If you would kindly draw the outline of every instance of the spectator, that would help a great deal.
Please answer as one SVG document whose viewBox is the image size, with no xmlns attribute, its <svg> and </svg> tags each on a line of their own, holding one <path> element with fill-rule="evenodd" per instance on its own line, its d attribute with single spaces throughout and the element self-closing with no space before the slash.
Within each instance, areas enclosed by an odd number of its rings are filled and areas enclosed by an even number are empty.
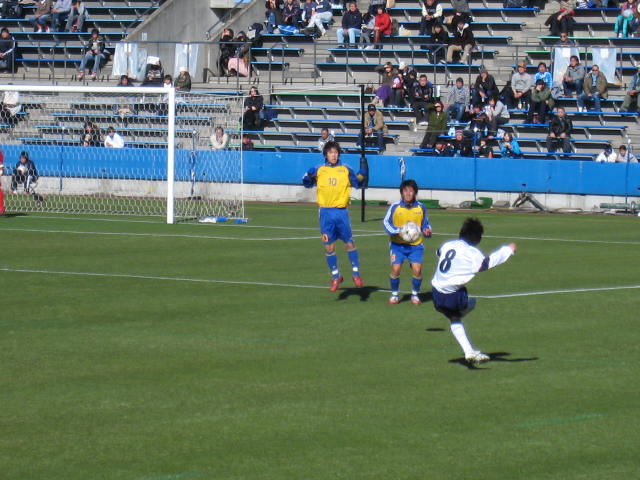
<svg viewBox="0 0 640 480">
<path fill-rule="evenodd" d="M 349 44 L 355 47 L 356 43 L 356 36 L 360 35 L 360 29 L 363 22 L 363 18 L 357 7 L 357 3 L 354 1 L 350 1 L 348 9 L 342 16 L 342 28 L 336 30 L 337 38 L 338 43 L 346 47 L 345 40 L 345 36 L 348 38 Z"/>
<path fill-rule="evenodd" d="M 364 129 L 365 137 L 371 138 L 375 137 L 379 153 L 383 153 L 385 149 L 384 137 L 387 133 L 387 128 L 382 113 L 378 110 L 377 110 L 375 105 L 370 104 L 367 109 L 364 115 Z M 364 145 L 365 139 L 360 132 L 357 146 L 360 147 Z"/>
<path fill-rule="evenodd" d="M 573 126 L 571 120 L 566 115 L 564 107 L 558 107 L 556 115 L 552 119 L 549 124 L 549 134 L 546 143 L 547 149 L 549 153 L 554 153 L 560 144 L 561 148 L 564 153 L 570 153 L 571 151 L 570 137 Z"/>
<path fill-rule="evenodd" d="M 86 121 L 83 126 L 84 131 L 81 135 L 81 142 L 82 146 L 87 147 L 97 147 L 102 145 L 102 141 L 100 133 L 98 128 L 90 121 Z"/>
<path fill-rule="evenodd" d="M 538 70 L 534 76 L 533 80 L 534 84 L 540 79 L 541 79 L 545 82 L 549 89 L 553 88 L 552 87 L 553 81 L 551 73 L 547 69 L 546 62 L 540 62 L 538 66 Z"/>
<path fill-rule="evenodd" d="M 391 106 L 400 107 L 404 106 L 404 75 L 407 71 L 406 63 L 402 61 L 397 69 L 392 81 L 390 97 L 389 98 L 389 105 Z"/>
<path fill-rule="evenodd" d="M 577 56 L 574 55 L 570 57 L 570 61 L 564 74 L 563 79 L 563 88 L 565 96 L 572 96 L 572 92 L 575 91 L 577 96 L 583 92 L 583 83 L 585 74 L 585 70 L 583 66 L 579 64 L 579 60 Z"/>
<path fill-rule="evenodd" d="M 391 35 L 392 24 L 390 15 L 386 11 L 385 6 L 378 6 L 376 15 L 375 16 L 373 38 L 373 42 L 380 48 L 385 35 L 387 36 Z"/>
<path fill-rule="evenodd" d="M 460 58 L 460 63 L 471 62 L 471 51 L 475 46 L 475 39 L 473 33 L 470 28 L 468 23 L 464 23 L 462 20 L 458 22 L 457 27 L 454 32 L 454 37 L 447 50 L 447 63 L 453 63 L 453 56 L 454 52 L 463 51 L 463 53 Z"/>
<path fill-rule="evenodd" d="M 478 149 L 477 156 L 481 158 L 493 158 L 494 154 L 492 146 L 488 143 L 487 139 L 481 137 L 480 142 Z"/>
<path fill-rule="evenodd" d="M 559 0 L 560 7 L 558 11 L 550 15 L 550 17 L 546 20 L 545 25 L 549 27 L 551 36 L 558 36 L 562 32 L 571 32 L 573 24 L 573 17 L 575 13 L 574 9 L 576 4 L 575 0 Z"/>
<path fill-rule="evenodd" d="M 36 8 L 33 15 L 29 15 L 24 18 L 33 25 L 35 32 L 42 32 L 44 28 L 47 33 L 51 30 L 47 24 L 51 17 L 52 0 L 36 0 Z"/>
<path fill-rule="evenodd" d="M 637 110 L 640 105 L 638 103 L 638 95 L 640 92 L 640 64 L 638 64 L 637 71 L 633 76 L 631 82 L 628 86 L 628 89 L 626 93 L 622 104 L 619 112 L 628 112 L 634 103 Z"/>
<path fill-rule="evenodd" d="M 241 149 L 245 151 L 249 151 L 254 150 L 254 144 L 250 137 L 250 136 L 246 134 L 242 136 L 241 145 Z"/>
<path fill-rule="evenodd" d="M 181 66 L 179 70 L 179 74 L 174 83 L 175 89 L 181 92 L 190 92 L 192 84 L 191 77 L 188 68 L 185 66 Z"/>
<path fill-rule="evenodd" d="M 468 1 L 466 0 L 451 0 L 452 10 L 453 8 L 453 14 L 450 19 L 448 26 L 449 26 L 449 30 L 453 33 L 459 21 L 462 21 L 463 23 L 470 24 L 472 19 L 471 12 Z"/>
<path fill-rule="evenodd" d="M 264 101 L 256 86 L 252 86 L 250 89 L 249 96 L 245 98 L 244 104 L 245 110 L 243 117 L 243 130 L 247 131 L 256 130 L 262 130 L 262 122 L 260 118 L 260 111 L 263 109 Z"/>
<path fill-rule="evenodd" d="M 504 103 L 495 97 L 490 97 L 487 104 L 485 107 L 487 114 L 489 125 L 488 138 L 492 139 L 497 136 L 497 131 L 500 126 L 509 122 L 510 116 L 508 109 Z"/>
<path fill-rule="evenodd" d="M 451 119 L 461 123 L 464 114 L 469 111 L 468 106 L 470 102 L 470 94 L 469 87 L 465 85 L 462 78 L 458 77 L 456 80 L 455 85 L 451 87 L 450 91 L 447 98 L 446 112 Z"/>
<path fill-rule="evenodd" d="M 286 0 L 283 10 L 283 21 L 284 25 L 291 26 L 298 29 L 300 25 L 302 11 L 299 2 L 296 0 Z"/>
<path fill-rule="evenodd" d="M 430 39 L 431 49 L 430 56 L 431 54 L 431 60 L 433 64 L 440 63 L 445 63 L 445 57 L 449 42 L 449 36 L 441 24 L 436 24 Z"/>
<path fill-rule="evenodd" d="M 596 162 L 615 163 L 617 159 L 617 154 L 612 151 L 612 147 L 610 145 L 606 145 L 603 150 L 596 158 Z"/>
<path fill-rule="evenodd" d="M 405 95 L 406 99 L 411 103 L 411 95 L 415 87 L 419 82 L 417 78 L 417 72 L 413 69 L 409 69 L 403 76 L 404 87 Z"/>
<path fill-rule="evenodd" d="M 531 89 L 533 86 L 533 81 L 531 76 L 526 71 L 526 65 L 524 62 L 520 62 L 517 67 L 517 72 L 513 74 L 511 81 L 511 86 L 513 94 L 514 100 L 518 105 L 518 109 L 526 108 L 530 102 Z"/>
<path fill-rule="evenodd" d="M 301 6 L 301 18 L 300 27 L 307 27 L 315 9 L 315 0 L 306 0 Z"/>
<path fill-rule="evenodd" d="M 500 144 L 500 152 L 502 158 L 522 158 L 522 153 L 517 140 L 511 132 L 506 132 Z"/>
<path fill-rule="evenodd" d="M 267 33 L 272 34 L 278 26 L 284 23 L 283 7 L 282 0 L 266 0 L 265 2 L 266 14 L 265 12 Z"/>
<path fill-rule="evenodd" d="M 91 33 L 91 36 L 85 45 L 85 54 L 80 64 L 77 79 L 82 80 L 85 74 L 85 69 L 88 68 L 88 64 L 92 62 L 93 64 L 91 76 L 91 80 L 95 80 L 105 59 L 104 49 L 105 51 L 105 42 L 103 37 L 99 33 L 98 29 L 94 28 Z"/>
<path fill-rule="evenodd" d="M 498 94 L 498 89 L 494 77 L 490 75 L 485 67 L 481 67 L 479 70 L 479 74 L 476 79 L 472 89 L 472 104 L 484 103 L 491 97 Z"/>
<path fill-rule="evenodd" d="M 3 27 L 0 31 L 0 71 L 6 71 L 12 74 L 15 70 L 15 61 L 14 63 L 15 56 L 16 44 L 15 39 L 11 36 L 7 27 Z"/>
<path fill-rule="evenodd" d="M 233 42 L 235 49 L 232 56 L 228 61 L 227 68 L 229 76 L 239 76 L 248 77 L 250 73 L 250 51 L 253 43 L 251 42 L 244 31 L 240 31 L 234 39 Z"/>
<path fill-rule="evenodd" d="M 229 136 L 228 135 L 221 126 L 217 126 L 210 138 L 211 148 L 214 150 L 222 150 L 227 148 L 229 140 Z"/>
<path fill-rule="evenodd" d="M 23 185 L 25 193 L 29 194 L 33 194 L 33 189 L 39 177 L 35 163 L 30 159 L 27 151 L 22 151 L 20 157 L 13 170 L 11 181 L 11 189 L 13 194 L 18 194 L 18 185 Z"/>
<path fill-rule="evenodd" d="M 417 84 L 412 89 L 410 95 L 410 102 L 415 118 L 416 125 L 427 125 L 428 106 L 434 103 L 433 94 L 433 86 L 431 82 L 429 82 L 427 76 L 423 74 L 420 77 Z M 444 117 L 444 112 L 440 111 L 440 114 Z"/>
<path fill-rule="evenodd" d="M 20 93 L 17 91 L 6 90 L 3 95 L 1 108 L 0 109 L 0 120 L 4 123 L 14 126 L 17 122 L 17 115 L 22 110 L 22 106 L 20 103 Z"/>
<path fill-rule="evenodd" d="M 551 91 L 543 79 L 538 79 L 534 88 L 531 93 L 531 100 L 529 109 L 524 123 L 545 124 L 547 113 L 554 109 L 554 100 L 551 96 Z"/>
<path fill-rule="evenodd" d="M 19 1 L 20 0 L 7 0 L 2 2 L 0 6 L 0 17 L 4 19 L 19 19 L 23 18 L 23 8 Z"/>
<path fill-rule="evenodd" d="M 474 105 L 471 119 L 464 132 L 462 133 L 468 138 L 472 138 L 474 146 L 478 145 L 479 139 L 486 136 L 488 134 L 489 126 L 489 120 L 486 112 L 480 104 Z"/>
<path fill-rule="evenodd" d="M 426 0 L 426 2 L 422 4 L 422 15 L 419 28 L 419 34 L 422 36 L 427 36 L 432 34 L 433 28 L 436 24 L 442 24 L 443 20 L 443 14 L 442 5 L 436 0 Z"/>
<path fill-rule="evenodd" d="M 433 152 L 433 156 L 444 157 L 453 157 L 453 151 L 450 145 L 444 141 L 444 140 L 440 139 L 436 141 Z"/>
<path fill-rule="evenodd" d="M 120 96 L 116 109 L 116 113 L 121 116 L 119 117 L 125 122 L 126 117 L 132 115 L 136 113 L 136 109 L 135 104 L 132 99 L 124 96 Z M 133 85 L 131 79 L 125 74 L 121 75 L 119 81 L 117 85 L 119 87 L 132 87 Z"/>
<path fill-rule="evenodd" d="M 104 144 L 105 147 L 119 149 L 124 147 L 124 141 L 122 137 L 115 131 L 114 127 L 110 126 L 107 130 L 107 136 L 105 137 Z"/>
<path fill-rule="evenodd" d="M 469 157 L 473 156 L 473 151 L 470 140 L 464 136 L 463 130 L 457 130 L 454 138 L 449 142 L 449 146 L 452 152 L 452 156 L 457 157 Z"/>
<path fill-rule="evenodd" d="M 637 12 L 637 6 L 635 0 L 627 0 L 620 4 L 620 13 L 617 17 L 614 27 L 614 32 L 616 33 L 618 38 L 627 38 L 631 32 L 631 26 L 634 20 L 634 17 Z"/>
<path fill-rule="evenodd" d="M 623 163 L 638 163 L 638 158 L 637 160 L 636 156 L 629 152 L 626 145 L 621 145 L 619 148 L 619 153 L 617 157 L 616 162 Z"/>
<path fill-rule="evenodd" d="M 219 49 L 220 53 L 218 59 L 218 66 L 219 76 L 223 76 L 228 73 L 227 68 L 229 59 L 232 57 L 235 51 L 235 45 L 233 44 L 234 36 L 234 31 L 229 28 L 224 28 L 221 36 L 219 40 Z"/>
<path fill-rule="evenodd" d="M 324 23 L 330 23 L 333 17 L 331 4 L 330 4 L 329 0 L 316 0 L 316 1 L 308 26 L 302 31 L 307 35 L 313 35 L 316 31 L 321 38 L 326 32 L 324 25 Z"/>
<path fill-rule="evenodd" d="M 390 96 L 394 78 L 397 76 L 398 72 L 393 66 L 391 62 L 386 62 L 384 65 L 375 67 L 375 71 L 381 74 L 381 82 L 376 91 L 376 96 L 372 103 L 382 106 L 386 104 Z"/>
<path fill-rule="evenodd" d="M 52 20 L 51 25 L 54 32 L 60 31 L 60 24 L 64 22 L 65 24 L 70 14 L 72 6 L 72 0 L 57 0 L 53 6 L 51 10 L 52 14 Z"/>
<path fill-rule="evenodd" d="M 87 11 L 83 1 L 81 0 L 74 0 L 65 27 L 66 31 L 73 32 L 83 31 L 84 22 L 87 16 Z"/>
<path fill-rule="evenodd" d="M 386 7 L 387 0 L 370 0 L 370 4 L 368 8 L 368 13 L 374 17 L 377 13 L 379 6 Z"/>
<path fill-rule="evenodd" d="M 118 83 L 116 86 L 123 87 L 129 87 L 133 86 L 131 79 L 125 74 L 124 74 L 120 76 Z"/>
<path fill-rule="evenodd" d="M 143 86 L 161 86 L 164 82 L 165 75 L 163 67 L 160 58 L 152 56 L 148 56 L 147 59 L 147 64 L 145 70 L 145 79 L 142 83 Z"/>
<path fill-rule="evenodd" d="M 439 101 L 434 104 L 429 104 L 427 108 L 429 112 L 427 129 L 419 148 L 431 148 L 438 142 L 438 138 L 440 135 L 444 135 L 447 130 L 447 117 L 444 112 L 444 108 L 442 103 Z"/>
<path fill-rule="evenodd" d="M 318 150 L 322 152 L 326 143 L 331 141 L 331 142 L 335 141 L 335 138 L 333 134 L 329 132 L 328 128 L 324 127 L 321 130 L 321 134 L 319 139 L 318 140 Z"/>
<path fill-rule="evenodd" d="M 608 98 L 608 87 L 606 77 L 599 69 L 598 65 L 593 65 L 590 73 L 585 76 L 583 84 L 583 93 L 577 97 L 578 110 L 581 112 L 586 112 L 585 102 L 592 99 L 596 111 L 601 111 L 601 98 Z"/>
<path fill-rule="evenodd" d="M 560 33 L 559 40 L 556 42 L 554 46 L 559 47 L 569 47 L 574 46 L 574 42 L 570 39 L 568 33 L 565 31 L 561 32 Z"/>
<path fill-rule="evenodd" d="M 361 33 L 359 42 L 360 44 L 360 48 L 369 49 L 373 49 L 373 45 L 371 43 L 375 25 L 375 16 L 368 13 L 363 14 L 363 21 L 361 27 Z M 364 43 L 369 44 L 364 48 Z"/>
</svg>

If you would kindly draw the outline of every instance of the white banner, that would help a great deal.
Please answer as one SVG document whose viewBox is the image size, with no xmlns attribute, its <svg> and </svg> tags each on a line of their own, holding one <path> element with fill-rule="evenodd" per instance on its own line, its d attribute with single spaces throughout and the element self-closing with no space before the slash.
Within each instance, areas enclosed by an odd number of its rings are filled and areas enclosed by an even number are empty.
<svg viewBox="0 0 640 480">
<path fill-rule="evenodd" d="M 615 73 L 617 61 L 617 48 L 605 47 L 595 47 L 591 47 L 592 52 L 593 64 L 598 65 L 599 69 L 605 76 L 609 84 L 610 83 L 617 83 Z"/>
<path fill-rule="evenodd" d="M 553 85 L 558 85 L 562 86 L 563 77 L 569 63 L 571 56 L 577 56 L 579 60 L 579 50 L 575 47 L 554 47 L 553 62 Z"/>
<path fill-rule="evenodd" d="M 192 77 L 196 76 L 197 70 L 199 48 L 199 44 L 176 44 L 175 49 L 174 73 L 173 75 L 175 79 L 179 75 L 181 67 L 186 67 Z"/>
<path fill-rule="evenodd" d="M 144 75 L 147 53 L 146 49 L 139 48 L 137 43 L 117 43 L 112 64 L 112 76 L 119 77 L 126 74 L 129 78 L 136 80 L 142 80 Z"/>
</svg>

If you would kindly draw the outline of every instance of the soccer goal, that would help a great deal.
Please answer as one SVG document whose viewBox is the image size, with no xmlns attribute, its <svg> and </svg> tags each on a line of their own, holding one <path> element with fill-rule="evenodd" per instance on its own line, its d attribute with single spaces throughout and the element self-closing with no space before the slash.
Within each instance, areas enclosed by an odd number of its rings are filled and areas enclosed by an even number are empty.
<svg viewBox="0 0 640 480">
<path fill-rule="evenodd" d="M 6 211 L 10 213 L 41 212 L 105 215 L 123 215 L 166 216 L 167 222 L 224 218 L 244 220 L 241 126 L 243 96 L 200 93 L 181 93 L 172 88 L 143 87 L 32 86 L 8 85 L 2 87 L 4 98 L 0 127 L 0 143 L 4 156 L 2 186 Z M 223 128 L 224 144 L 221 149 L 212 149 L 211 141 L 217 127 Z"/>
</svg>

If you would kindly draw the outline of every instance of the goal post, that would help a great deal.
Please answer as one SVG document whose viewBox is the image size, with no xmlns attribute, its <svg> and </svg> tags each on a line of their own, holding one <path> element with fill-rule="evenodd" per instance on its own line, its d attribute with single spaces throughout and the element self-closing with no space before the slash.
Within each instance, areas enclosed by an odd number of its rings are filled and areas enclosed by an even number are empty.
<svg viewBox="0 0 640 480">
<path fill-rule="evenodd" d="M 5 107 L 0 122 L 0 143 L 5 159 L 2 185 L 7 212 L 22 213 L 36 211 L 60 213 L 164 216 L 167 223 L 221 217 L 244 218 L 241 135 L 242 96 L 179 92 L 171 87 L 116 87 L 7 85 L 2 87 L 5 105 L 15 104 L 14 114 L 8 114 Z M 228 137 L 226 146 L 219 150 L 211 149 L 209 140 L 216 127 L 221 127 Z M 30 181 L 17 171 L 23 151 L 36 168 Z"/>
</svg>

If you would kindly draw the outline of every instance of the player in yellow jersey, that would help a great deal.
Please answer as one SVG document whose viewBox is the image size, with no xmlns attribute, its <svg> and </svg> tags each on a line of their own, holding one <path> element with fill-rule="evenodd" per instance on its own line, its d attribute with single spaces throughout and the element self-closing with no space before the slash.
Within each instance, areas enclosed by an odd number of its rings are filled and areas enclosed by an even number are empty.
<svg viewBox="0 0 640 480">
<path fill-rule="evenodd" d="M 414 180 L 404 180 L 400 186 L 401 200 L 392 204 L 388 210 L 383 220 L 384 229 L 390 236 L 390 254 L 391 268 L 390 279 L 391 295 L 388 304 L 399 304 L 400 270 L 405 259 L 409 261 L 412 269 L 412 285 L 411 302 L 415 305 L 422 304 L 419 296 L 422 280 L 422 274 L 421 270 L 424 251 L 423 236 L 430 237 L 432 233 L 427 214 L 427 208 L 417 200 L 418 186 Z M 416 241 L 409 243 L 400 237 L 400 228 L 410 220 L 420 227 L 422 234 Z"/>
<path fill-rule="evenodd" d="M 325 247 L 326 260 L 332 277 L 329 290 L 333 292 L 337 290 L 343 278 L 339 271 L 335 245 L 336 240 L 340 239 L 344 242 L 352 268 L 353 281 L 356 287 L 363 287 L 363 281 L 360 275 L 359 256 L 352 235 L 350 220 L 347 208 L 352 187 L 359 188 L 364 177 L 364 172 L 354 173 L 352 169 L 340 162 L 341 149 L 338 143 L 334 141 L 328 141 L 323 148 L 323 153 L 325 160 L 323 165 L 309 169 L 303 177 L 302 182 L 305 187 L 310 188 L 317 185 L 317 201 L 319 208 L 319 219 L 322 241 Z"/>
</svg>

